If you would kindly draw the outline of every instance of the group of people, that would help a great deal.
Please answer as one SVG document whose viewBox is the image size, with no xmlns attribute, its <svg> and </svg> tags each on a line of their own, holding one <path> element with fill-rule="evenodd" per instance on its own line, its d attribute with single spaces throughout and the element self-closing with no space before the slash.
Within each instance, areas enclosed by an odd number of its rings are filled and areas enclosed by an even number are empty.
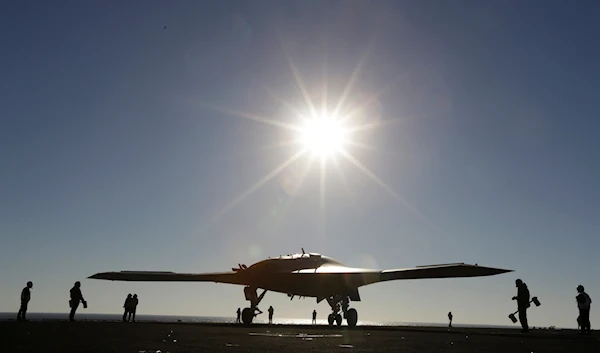
<svg viewBox="0 0 600 353">
<path fill-rule="evenodd" d="M 582 285 L 578 285 L 577 290 L 578 294 L 575 299 L 579 310 L 579 315 L 577 319 L 579 328 L 579 334 L 589 335 L 591 331 L 591 325 L 589 317 L 592 300 L 585 290 Z M 523 333 L 527 333 L 529 329 L 527 318 L 527 310 L 530 306 L 530 294 L 527 286 L 520 278 L 515 281 L 517 289 L 517 295 L 512 298 L 512 299 L 517 301 L 517 304 L 519 316 L 519 320 L 521 324 Z"/>
<path fill-rule="evenodd" d="M 70 297 L 69 304 L 70 310 L 69 317 L 69 321 L 75 321 L 75 314 L 81 303 L 85 309 L 87 307 L 87 303 L 82 294 L 81 289 L 81 284 L 78 280 L 70 290 Z M 31 299 L 31 290 L 33 287 L 32 281 L 28 281 L 26 286 L 21 293 L 21 304 L 17 316 L 17 321 L 28 321 L 26 317 L 29 303 Z M 124 304 L 125 312 L 123 316 L 123 321 L 131 321 L 135 322 L 136 309 L 139 301 L 136 294 L 133 295 L 129 294 Z"/>
<path fill-rule="evenodd" d="M 69 321 L 75 321 L 74 317 L 77 310 L 80 304 L 83 304 L 83 308 L 87 308 L 87 303 L 83 297 L 81 290 L 81 285 L 78 280 L 70 291 L 70 297 L 69 304 L 70 310 L 69 317 Z M 17 321 L 28 321 L 26 318 L 26 314 L 28 309 L 28 305 L 31 299 L 31 290 L 33 287 L 33 283 L 30 281 L 28 281 L 26 287 L 22 290 L 21 295 L 21 303 L 20 308 L 17 315 Z"/>
<path fill-rule="evenodd" d="M 269 324 L 272 324 L 274 310 L 272 306 L 270 306 L 268 310 L 268 311 L 269 317 L 268 315 Z M 242 314 L 241 308 L 237 308 L 237 314 L 236 323 L 241 323 L 241 312 Z M 316 320 L 317 314 L 316 310 L 313 310 L 312 315 L 312 324 L 314 325 L 316 324 Z M 255 308 L 255 314 L 253 315 L 257 316 L 256 311 L 258 311 L 258 314 L 263 313 L 257 308 Z"/>
<path fill-rule="evenodd" d="M 579 285 L 577 288 L 578 295 L 576 296 L 576 300 L 579 311 L 579 315 L 577 319 L 579 334 L 584 334 L 589 335 L 591 331 L 591 325 L 589 317 L 592 300 L 587 293 L 585 293 L 583 285 Z M 522 327 L 521 332 L 525 333 L 529 332 L 529 329 L 527 315 L 527 310 L 531 305 L 530 293 L 526 284 L 520 279 L 515 280 L 518 294 L 511 299 L 517 301 L 517 305 L 519 317 L 519 321 Z M 452 327 L 453 313 L 448 311 L 449 327 Z"/>
<path fill-rule="evenodd" d="M 124 310 L 123 319 L 122 317 L 123 322 L 135 322 L 135 318 L 137 306 L 139 302 L 137 294 L 132 295 L 131 293 L 127 295 L 127 296 L 123 306 Z"/>
</svg>

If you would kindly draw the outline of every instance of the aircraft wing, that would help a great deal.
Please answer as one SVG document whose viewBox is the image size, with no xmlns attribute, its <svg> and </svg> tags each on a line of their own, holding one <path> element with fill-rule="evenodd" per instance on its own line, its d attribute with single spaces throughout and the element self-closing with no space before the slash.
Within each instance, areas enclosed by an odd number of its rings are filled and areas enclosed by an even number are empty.
<svg viewBox="0 0 600 353">
<path fill-rule="evenodd" d="M 147 271 L 121 271 L 119 272 L 110 272 L 98 273 L 91 276 L 88 278 L 116 281 L 145 281 L 143 282 L 154 281 L 181 282 L 212 282 L 236 284 L 243 284 L 242 278 L 235 272 L 205 273 L 197 273 L 199 274 L 189 273 L 161 272 Z"/>
<path fill-rule="evenodd" d="M 346 282 L 349 287 L 356 287 L 384 281 L 414 279 L 453 278 L 466 277 L 489 276 L 513 271 L 509 270 L 459 263 L 454 264 L 447 264 L 423 266 L 403 269 L 377 270 L 354 268 L 350 268 L 342 266 L 323 266 L 316 269 L 309 269 L 296 271 L 294 272 L 302 275 L 315 274 L 331 280 L 338 280 Z"/>
</svg>

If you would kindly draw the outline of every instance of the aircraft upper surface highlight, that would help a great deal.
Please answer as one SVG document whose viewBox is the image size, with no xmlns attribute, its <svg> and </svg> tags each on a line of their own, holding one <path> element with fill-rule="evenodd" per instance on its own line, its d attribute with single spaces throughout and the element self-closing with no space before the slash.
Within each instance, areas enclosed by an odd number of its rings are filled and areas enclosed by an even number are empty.
<svg viewBox="0 0 600 353">
<path fill-rule="evenodd" d="M 106 272 L 94 274 L 88 278 L 118 281 L 190 281 L 224 283 L 243 285 L 246 300 L 250 301 L 250 307 L 243 310 L 242 321 L 246 324 L 251 324 L 259 305 L 267 291 L 286 293 L 292 300 L 294 296 L 305 297 L 316 297 L 317 303 L 327 300 L 333 312 L 328 316 L 329 325 L 341 325 L 343 316 L 350 327 L 356 326 L 358 315 L 356 310 L 349 307 L 349 301 L 360 301 L 358 290 L 360 286 L 391 280 L 432 278 L 448 278 L 486 276 L 500 274 L 513 271 L 461 263 L 421 266 L 413 268 L 384 270 L 354 268 L 348 267 L 329 257 L 314 253 L 305 253 L 303 248 L 302 253 L 266 259 L 249 266 L 240 264 L 230 272 L 206 273 L 187 273 L 136 271 Z M 264 291 L 257 296 L 257 289 Z"/>
</svg>

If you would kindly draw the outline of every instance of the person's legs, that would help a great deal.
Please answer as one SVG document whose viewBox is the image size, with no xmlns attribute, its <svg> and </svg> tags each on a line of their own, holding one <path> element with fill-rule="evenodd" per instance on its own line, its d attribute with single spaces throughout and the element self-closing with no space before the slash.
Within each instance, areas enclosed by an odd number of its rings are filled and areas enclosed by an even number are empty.
<svg viewBox="0 0 600 353">
<path fill-rule="evenodd" d="M 519 320 L 522 326 L 523 331 L 527 332 L 528 330 L 527 311 L 527 309 L 526 308 L 523 308 L 519 309 Z"/>
<path fill-rule="evenodd" d="M 27 303 L 23 303 L 21 306 L 21 318 L 23 321 L 27 321 L 26 316 L 27 309 L 28 305 Z"/>
<path fill-rule="evenodd" d="M 71 312 L 70 310 L 69 320 L 71 321 L 75 321 L 74 317 L 77 309 L 79 305 L 79 302 L 73 302 L 71 306 Z"/>
<path fill-rule="evenodd" d="M 135 322 L 136 310 L 134 310 L 131 312 L 132 318 L 132 322 Z"/>
<path fill-rule="evenodd" d="M 24 319 L 24 306 L 27 304 L 21 303 L 20 309 L 19 309 L 17 317 L 17 321 L 25 320 Z"/>
<path fill-rule="evenodd" d="M 129 311 L 125 310 L 122 318 L 122 321 L 125 322 L 127 321 L 127 316 L 128 312 Z"/>
<path fill-rule="evenodd" d="M 591 310 L 587 309 L 582 309 L 581 308 L 580 313 L 582 324 L 581 332 L 585 334 L 589 334 L 591 330 L 591 325 L 589 315 Z"/>
</svg>

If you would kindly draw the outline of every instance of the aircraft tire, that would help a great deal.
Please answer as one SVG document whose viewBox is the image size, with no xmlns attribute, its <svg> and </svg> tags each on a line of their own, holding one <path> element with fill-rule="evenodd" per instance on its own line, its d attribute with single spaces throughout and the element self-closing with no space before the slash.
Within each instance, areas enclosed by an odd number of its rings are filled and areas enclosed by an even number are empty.
<svg viewBox="0 0 600 353">
<path fill-rule="evenodd" d="M 335 317 L 335 319 L 337 326 L 341 326 L 342 322 L 342 316 L 340 314 L 336 314 Z"/>
<path fill-rule="evenodd" d="M 242 322 L 245 324 L 251 324 L 253 320 L 254 316 L 254 312 L 253 309 L 249 308 L 244 308 L 242 312 Z"/>
<path fill-rule="evenodd" d="M 355 327 L 357 323 L 358 317 L 358 315 L 356 309 L 351 308 L 353 309 L 349 309 L 346 315 L 347 323 L 349 327 Z"/>
<path fill-rule="evenodd" d="M 335 315 L 333 314 L 329 314 L 328 319 L 329 326 L 333 326 L 333 324 L 335 320 Z"/>
</svg>

